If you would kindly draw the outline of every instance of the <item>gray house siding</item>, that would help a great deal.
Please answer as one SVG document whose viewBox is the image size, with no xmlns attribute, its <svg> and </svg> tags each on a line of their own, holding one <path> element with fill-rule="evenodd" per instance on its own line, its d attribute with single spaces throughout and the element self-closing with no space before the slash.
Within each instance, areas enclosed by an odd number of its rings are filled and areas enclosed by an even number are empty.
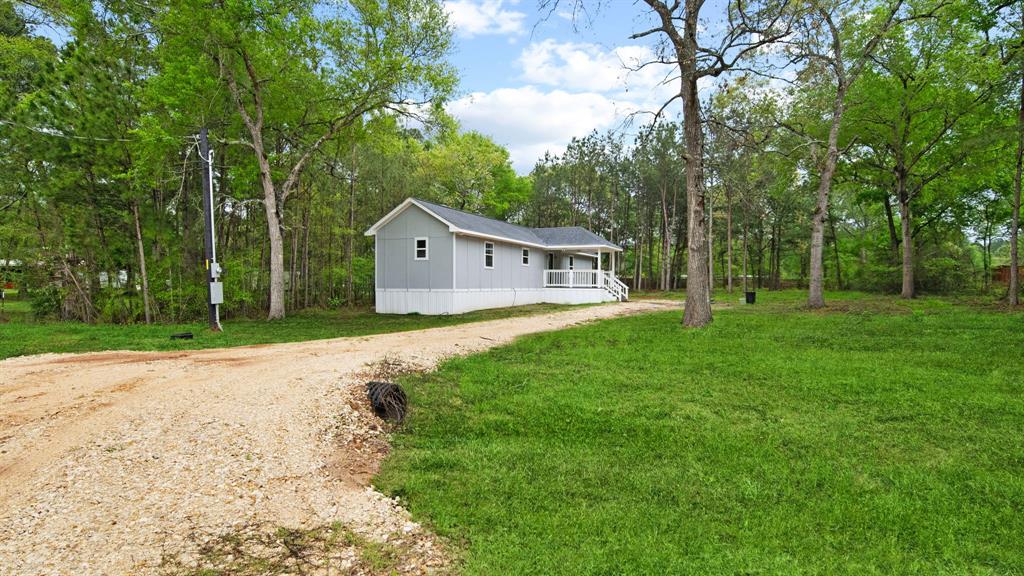
<svg viewBox="0 0 1024 576">
<path fill-rule="evenodd" d="M 545 265 L 546 252 L 541 249 L 502 242 L 494 240 L 494 257 L 493 268 L 485 268 L 485 243 L 490 241 L 469 236 L 456 235 L 456 288 L 474 290 L 522 289 L 531 288 L 538 289 L 543 287 L 543 272 Z M 529 265 L 522 265 L 522 248 L 530 250 Z"/>
<path fill-rule="evenodd" d="M 573 265 L 575 270 L 585 270 L 596 269 L 596 259 L 592 256 L 585 256 L 575 253 L 570 254 L 559 252 L 554 252 L 555 269 L 569 270 L 569 256 L 573 256 Z M 545 252 L 545 263 L 547 256 L 547 252 Z"/>
<path fill-rule="evenodd" d="M 416 206 L 411 206 L 378 231 L 376 243 L 376 285 L 378 289 L 408 289 L 419 290 L 452 288 L 452 249 L 453 235 L 445 225 Z M 417 237 L 428 237 L 428 260 L 414 260 L 414 244 Z"/>
</svg>

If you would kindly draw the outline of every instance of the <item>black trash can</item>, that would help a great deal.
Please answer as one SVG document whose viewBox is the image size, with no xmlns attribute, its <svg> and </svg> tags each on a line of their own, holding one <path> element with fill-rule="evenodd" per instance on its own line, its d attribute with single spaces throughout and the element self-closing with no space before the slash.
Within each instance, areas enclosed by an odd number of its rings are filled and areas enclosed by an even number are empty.
<svg viewBox="0 0 1024 576">
<path fill-rule="evenodd" d="M 745 291 L 745 296 L 746 304 L 755 304 L 756 300 L 756 292 L 752 291 L 747 291 L 746 293 Z"/>
</svg>

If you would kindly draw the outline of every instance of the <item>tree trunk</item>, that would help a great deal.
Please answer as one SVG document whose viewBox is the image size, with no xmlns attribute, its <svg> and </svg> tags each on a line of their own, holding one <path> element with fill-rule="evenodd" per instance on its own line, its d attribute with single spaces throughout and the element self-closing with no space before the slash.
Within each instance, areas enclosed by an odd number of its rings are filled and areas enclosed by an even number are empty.
<svg viewBox="0 0 1024 576">
<path fill-rule="evenodd" d="M 633 286 L 635 290 L 642 290 L 642 280 L 643 250 L 644 240 L 642 227 L 639 223 L 639 218 L 638 216 L 637 239 L 634 245 L 634 271 Z"/>
<path fill-rule="evenodd" d="M 828 213 L 829 196 L 838 158 L 838 138 L 841 121 L 845 108 L 845 85 L 841 82 L 835 98 L 830 129 L 828 137 L 828 147 L 821 173 L 816 204 L 812 219 L 812 230 L 810 252 L 810 272 L 808 306 L 813 309 L 824 307 L 823 284 L 824 223 Z"/>
<path fill-rule="evenodd" d="M 700 117 L 700 107 L 696 75 L 691 71 L 684 71 L 683 85 L 684 117 L 687 156 L 686 161 L 686 181 L 688 216 L 688 247 L 687 292 L 683 322 L 686 327 L 703 327 L 712 321 L 709 286 L 709 274 L 707 256 L 708 245 L 706 236 L 707 226 L 705 219 L 705 199 L 703 175 L 703 135 Z M 689 60 L 685 65 L 695 64 L 696 46 L 696 22 L 690 23 L 688 19 L 697 17 L 693 15 L 688 17 L 687 28 L 693 28 L 693 34 L 688 34 L 686 54 Z"/>
<path fill-rule="evenodd" d="M 645 261 L 647 267 L 646 274 L 646 282 L 649 289 L 652 288 L 654 279 L 654 236 L 653 232 L 654 228 L 654 212 L 653 207 L 648 209 L 647 228 L 647 253 Z"/>
<path fill-rule="evenodd" d="M 888 192 L 885 194 L 883 204 L 887 220 L 888 231 L 890 238 L 890 248 L 892 252 L 893 263 L 899 259 L 899 249 L 900 241 L 899 236 L 896 231 L 891 203 Z"/>
<path fill-rule="evenodd" d="M 284 264 L 283 260 L 284 250 L 274 186 L 270 179 L 268 164 L 264 184 L 264 194 L 265 214 L 268 231 L 270 283 L 269 292 L 268 320 L 280 319 L 285 317 L 284 298 Z"/>
<path fill-rule="evenodd" d="M 309 308 L 310 277 L 309 272 L 309 241 L 310 231 L 309 220 L 310 212 L 311 194 L 307 194 L 306 199 L 306 203 L 303 220 L 303 253 L 301 270 L 300 275 L 302 281 L 303 291 L 303 308 Z"/>
<path fill-rule="evenodd" d="M 136 243 L 139 262 L 139 271 L 141 279 L 144 307 L 144 315 L 146 324 L 152 324 L 151 302 L 146 265 L 145 253 L 140 221 L 138 202 L 133 200 L 131 206 L 133 215 Z"/>
<path fill-rule="evenodd" d="M 274 183 L 262 133 L 263 127 L 263 105 L 259 81 L 246 53 L 242 53 L 247 72 L 252 82 L 251 89 L 255 117 L 251 116 L 243 103 L 240 89 L 230 66 L 226 66 L 216 55 L 214 58 L 226 80 L 237 109 L 250 134 L 254 155 L 258 162 L 270 251 L 269 260 L 270 278 L 268 312 L 268 320 L 280 319 L 285 317 L 284 294 L 284 248 L 280 225 L 281 219 L 278 202 L 279 195 Z"/>
<path fill-rule="evenodd" d="M 348 230 L 346 245 L 346 264 L 347 268 L 346 297 L 346 305 L 350 308 L 354 307 L 355 303 L 354 278 L 354 267 L 353 263 L 354 255 L 355 217 L 355 173 L 356 149 L 353 144 L 352 151 L 352 163 L 350 176 L 349 199 L 349 207 Z"/>
<path fill-rule="evenodd" d="M 671 247 L 670 224 L 667 197 L 667 191 L 663 185 L 661 189 L 662 226 L 661 245 L 660 280 L 659 282 L 661 291 L 667 291 L 671 288 L 669 284 L 671 265 Z"/>
<path fill-rule="evenodd" d="M 728 189 L 726 189 L 727 212 L 726 213 L 726 260 L 727 290 L 730 295 L 733 291 L 732 249 L 732 201 Z"/>
<path fill-rule="evenodd" d="M 774 253 L 771 257 L 775 260 L 772 266 L 774 272 L 772 278 L 772 289 L 777 290 L 782 289 L 782 225 L 781 218 L 775 225 L 775 232 L 772 233 L 772 237 L 775 239 L 774 246 Z"/>
<path fill-rule="evenodd" d="M 836 284 L 837 289 L 842 290 L 843 286 L 841 268 L 841 262 L 838 244 L 838 239 L 835 224 L 835 220 L 829 212 L 829 223 L 832 239 L 835 264 Z"/>
<path fill-rule="evenodd" d="M 289 294 L 290 298 L 290 304 L 293 310 L 298 307 L 298 296 L 299 292 L 297 288 L 298 283 L 297 278 L 297 272 L 299 237 L 299 228 L 298 223 L 293 223 L 292 234 L 290 242 L 291 252 L 289 267 L 290 266 Z"/>
<path fill-rule="evenodd" d="M 1020 281 L 1019 260 L 1019 237 L 1022 179 L 1022 167 L 1024 167 L 1024 71 L 1022 71 L 1019 101 L 1018 126 L 1018 138 L 1016 156 L 1016 162 L 1014 178 L 1014 193 L 1012 205 L 1012 214 L 1010 230 L 1010 267 L 1009 290 L 1009 305 L 1014 306 L 1019 304 Z"/>
<path fill-rule="evenodd" d="M 914 298 L 914 281 L 911 209 L 909 198 L 904 194 L 901 195 L 899 207 L 902 231 L 902 281 L 901 298 L 908 299 Z"/>
<path fill-rule="evenodd" d="M 747 211 L 744 207 L 742 227 L 743 225 L 742 236 L 742 281 L 744 294 L 749 291 L 748 280 L 748 234 Z"/>
<path fill-rule="evenodd" d="M 714 284 L 713 240 L 713 196 L 710 192 L 706 194 L 707 208 L 707 249 L 708 283 L 708 299 L 713 298 Z"/>
<path fill-rule="evenodd" d="M 986 292 L 991 288 L 990 264 L 991 260 L 991 235 L 990 226 L 986 225 L 984 234 L 982 238 L 983 250 L 983 287 Z"/>
</svg>

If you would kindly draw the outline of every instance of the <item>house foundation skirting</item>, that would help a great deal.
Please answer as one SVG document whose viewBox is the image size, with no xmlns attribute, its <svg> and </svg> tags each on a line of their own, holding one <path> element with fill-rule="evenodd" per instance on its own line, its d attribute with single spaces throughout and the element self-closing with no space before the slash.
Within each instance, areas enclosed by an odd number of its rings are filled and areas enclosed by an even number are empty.
<svg viewBox="0 0 1024 576">
<path fill-rule="evenodd" d="M 415 313 L 427 315 L 457 314 L 476 310 L 542 303 L 569 304 L 599 303 L 616 300 L 608 292 L 599 288 L 586 288 L 580 289 L 562 288 L 505 289 L 483 290 L 460 289 L 418 290 L 388 290 L 377 288 L 376 293 L 376 313 L 403 314 Z"/>
</svg>

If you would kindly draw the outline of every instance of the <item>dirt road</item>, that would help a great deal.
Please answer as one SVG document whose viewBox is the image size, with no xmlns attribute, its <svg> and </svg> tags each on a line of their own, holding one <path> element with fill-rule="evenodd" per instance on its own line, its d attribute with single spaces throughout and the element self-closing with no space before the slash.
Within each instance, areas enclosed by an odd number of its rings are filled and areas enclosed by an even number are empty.
<svg viewBox="0 0 1024 576">
<path fill-rule="evenodd" d="M 387 356 L 426 369 L 445 357 L 483 350 L 528 333 L 556 329 L 598 318 L 663 309 L 679 303 L 641 301 L 419 331 L 288 344 L 168 353 L 122 352 L 22 357 L 0 362 L 0 575 L 162 573 L 161 562 L 168 557 L 190 559 L 203 539 L 246 525 L 312 527 L 337 522 L 372 540 L 412 542 L 417 553 L 399 569 L 407 574 L 428 571 L 445 561 L 437 543 L 396 504 L 366 485 L 387 448 L 386 434 L 369 411 L 362 386 L 369 367 Z"/>
</svg>

